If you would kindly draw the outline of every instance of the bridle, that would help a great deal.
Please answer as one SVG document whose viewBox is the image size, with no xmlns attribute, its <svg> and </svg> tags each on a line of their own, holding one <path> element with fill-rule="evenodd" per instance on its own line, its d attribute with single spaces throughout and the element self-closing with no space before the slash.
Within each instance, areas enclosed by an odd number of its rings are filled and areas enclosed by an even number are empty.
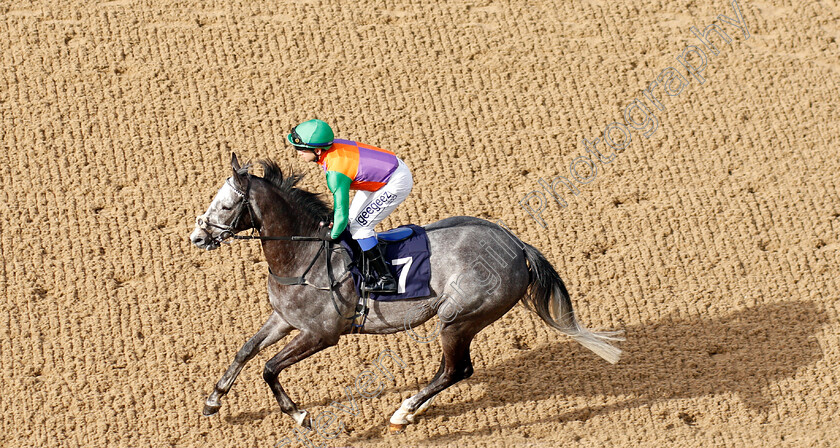
<svg viewBox="0 0 840 448">
<path fill-rule="evenodd" d="M 229 225 L 224 225 L 210 222 L 204 214 L 196 218 L 196 225 L 202 230 L 207 233 L 215 244 L 227 243 L 226 240 L 230 238 L 239 239 L 246 238 L 234 234 L 234 230 L 244 214 L 240 208 L 247 208 L 253 225 L 254 222 L 252 208 L 251 209 L 249 196 L 250 190 L 250 178 L 246 189 L 243 193 L 231 180 L 233 178 L 227 178 L 226 183 L 241 199 L 239 203 L 239 209 L 233 222 Z M 213 237 L 211 227 L 222 230 L 217 236 Z M 256 230 L 252 224 L 252 237 Z"/>
<path fill-rule="evenodd" d="M 335 288 L 343 283 L 350 274 L 350 270 L 345 271 L 340 280 L 335 280 L 332 270 L 330 252 L 343 249 L 339 247 L 334 249 L 332 242 L 317 237 L 305 236 L 258 236 L 254 218 L 253 208 L 250 201 L 251 174 L 245 174 L 248 181 L 245 191 L 240 190 L 232 181 L 232 177 L 227 179 L 226 183 L 241 199 L 235 218 L 230 226 L 210 222 L 204 215 L 196 217 L 196 225 L 202 230 L 207 233 L 215 244 L 229 244 L 226 240 L 230 239 L 251 240 L 274 240 L 308 242 L 319 241 L 323 243 L 301 276 L 293 277 L 282 277 L 273 273 L 269 266 L 269 275 L 282 285 L 304 285 L 313 287 L 319 290 L 330 290 L 332 302 L 337 314 L 346 319 L 352 319 L 356 316 L 345 317 L 338 308 L 335 297 Z M 319 286 L 311 283 L 305 278 L 322 252 L 324 253 L 328 277 L 330 281 L 330 286 Z M 244 214 L 243 208 L 247 208 L 251 223 L 252 235 L 236 235 L 234 230 Z M 222 230 L 217 237 L 213 237 L 210 227 Z"/>
</svg>

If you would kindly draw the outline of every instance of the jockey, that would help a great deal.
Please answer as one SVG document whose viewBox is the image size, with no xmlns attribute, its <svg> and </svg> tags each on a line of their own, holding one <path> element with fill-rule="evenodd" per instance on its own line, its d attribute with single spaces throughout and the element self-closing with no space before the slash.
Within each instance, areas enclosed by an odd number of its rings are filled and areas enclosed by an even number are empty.
<svg viewBox="0 0 840 448">
<path fill-rule="evenodd" d="M 294 146 L 302 160 L 317 163 L 325 170 L 328 189 L 333 193 L 334 207 L 334 222 L 319 229 L 322 238 L 331 241 L 337 239 L 347 226 L 352 237 L 357 241 L 370 265 L 378 275 L 377 282 L 367 287 L 368 292 L 381 293 L 396 293 L 397 283 L 387 267 L 377 242 L 375 226 L 393 211 L 412 192 L 413 178 L 408 166 L 392 152 L 369 145 L 349 140 L 335 139 L 331 127 L 324 121 L 314 119 L 302 123 L 293 128 L 287 139 Z M 350 189 L 357 190 L 351 204 L 349 198 Z"/>
</svg>

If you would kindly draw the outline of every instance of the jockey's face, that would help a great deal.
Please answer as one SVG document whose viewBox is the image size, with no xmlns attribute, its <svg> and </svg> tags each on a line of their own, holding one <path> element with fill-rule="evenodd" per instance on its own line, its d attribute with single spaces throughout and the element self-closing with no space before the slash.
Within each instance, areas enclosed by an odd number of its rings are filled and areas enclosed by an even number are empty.
<svg viewBox="0 0 840 448">
<path fill-rule="evenodd" d="M 306 162 L 314 162 L 317 158 L 316 154 L 320 155 L 321 149 L 314 149 L 315 153 L 312 152 L 312 150 L 307 149 L 305 150 L 298 150 L 298 157 Z"/>
</svg>

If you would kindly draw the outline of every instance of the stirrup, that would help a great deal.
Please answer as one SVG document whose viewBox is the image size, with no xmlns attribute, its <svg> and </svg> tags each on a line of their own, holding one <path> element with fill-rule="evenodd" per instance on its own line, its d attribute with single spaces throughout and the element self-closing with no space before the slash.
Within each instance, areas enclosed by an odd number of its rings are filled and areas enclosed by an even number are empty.
<svg viewBox="0 0 840 448">
<path fill-rule="evenodd" d="M 369 294 L 363 294 L 359 302 L 356 307 L 356 312 L 353 318 L 352 326 L 351 331 L 351 335 L 355 331 L 360 333 L 366 321 L 369 310 L 368 302 L 369 298 Z"/>
</svg>

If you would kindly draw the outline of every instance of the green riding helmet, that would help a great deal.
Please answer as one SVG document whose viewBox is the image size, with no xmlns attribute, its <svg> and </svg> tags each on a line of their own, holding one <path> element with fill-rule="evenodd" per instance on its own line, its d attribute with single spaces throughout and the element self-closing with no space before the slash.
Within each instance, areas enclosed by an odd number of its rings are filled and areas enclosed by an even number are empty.
<svg viewBox="0 0 840 448">
<path fill-rule="evenodd" d="M 334 134 L 331 128 L 325 121 L 315 119 L 304 122 L 293 128 L 291 133 L 287 135 L 287 139 L 293 146 L 313 149 L 324 149 L 332 145 L 334 138 Z"/>
</svg>

